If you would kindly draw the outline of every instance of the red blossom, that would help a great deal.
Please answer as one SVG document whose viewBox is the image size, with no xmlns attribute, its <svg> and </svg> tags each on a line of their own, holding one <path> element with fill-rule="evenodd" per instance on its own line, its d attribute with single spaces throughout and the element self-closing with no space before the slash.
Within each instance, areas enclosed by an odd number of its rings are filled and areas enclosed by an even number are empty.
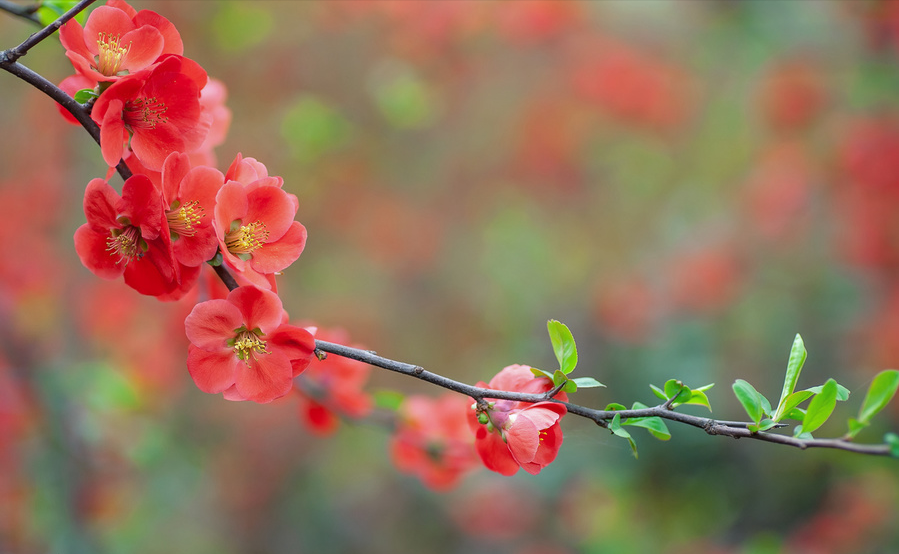
<svg viewBox="0 0 899 554">
<path fill-rule="evenodd" d="M 264 288 L 272 288 L 270 277 L 292 264 L 303 251 L 306 240 L 306 228 L 294 219 L 298 208 L 298 201 L 295 195 L 289 194 L 271 183 L 281 178 L 264 177 L 245 185 L 235 181 L 228 181 L 217 193 L 213 223 L 225 263 L 236 272 L 235 277 Z"/>
<path fill-rule="evenodd" d="M 519 467 L 532 474 L 538 474 L 540 470 L 554 460 L 562 443 L 563 437 L 559 422 L 568 411 L 564 405 L 553 402 L 526 403 L 507 400 L 486 399 L 490 407 L 480 414 L 470 414 L 469 421 L 476 434 L 475 446 L 485 466 L 491 470 L 507 476 L 515 474 Z M 480 382 L 478 386 L 505 391 L 539 394 L 553 389 L 552 381 L 544 377 L 536 378 L 528 365 L 512 365 L 505 368 L 487 384 Z M 486 415 L 486 422 L 481 425 L 477 419 Z M 565 393 L 560 393 L 556 398 L 566 400 Z"/>
<path fill-rule="evenodd" d="M 211 116 L 202 112 L 199 93 L 206 84 L 207 74 L 196 62 L 177 55 L 168 55 L 151 68 L 120 79 L 100 95 L 90 115 L 101 128 L 101 148 L 104 160 L 110 167 L 115 166 L 123 156 L 125 143 L 131 135 L 131 149 L 145 167 L 158 172 L 171 152 L 191 152 L 203 144 L 210 127 Z"/>
<path fill-rule="evenodd" d="M 188 369 L 198 388 L 207 393 L 225 393 L 228 400 L 250 400 L 265 404 L 291 391 L 293 379 L 309 365 L 314 349 L 314 340 L 307 330 L 284 323 L 285 316 L 280 298 L 272 292 L 251 286 L 242 286 L 232 291 L 225 300 L 217 299 L 197 304 L 185 320 L 185 331 L 190 343 L 187 361 Z"/>
<path fill-rule="evenodd" d="M 124 274 L 125 283 L 144 295 L 160 296 L 169 293 L 178 285 L 179 279 L 173 257 L 170 237 L 164 231 L 164 217 L 162 201 L 159 191 L 145 175 L 136 175 L 125 181 L 121 198 L 103 179 L 94 179 L 88 184 L 84 199 L 84 209 L 87 220 L 75 233 L 75 248 L 83 264 L 100 278 L 115 279 Z"/>
<path fill-rule="evenodd" d="M 328 434 L 336 430 L 339 423 L 339 415 L 354 418 L 365 417 L 371 410 L 372 404 L 370 396 L 363 390 L 370 372 L 370 367 L 361 362 L 335 355 L 321 360 L 314 359 L 301 376 L 299 390 L 302 398 L 299 412 L 311 431 L 318 434 Z M 315 338 L 347 345 L 348 341 L 345 333 L 339 330 L 328 330 L 306 327 Z"/>
<path fill-rule="evenodd" d="M 72 64 L 78 73 L 94 81 L 114 81 L 148 67 L 164 54 L 183 54 L 183 45 L 179 33 L 171 22 L 154 12 L 147 10 L 136 11 L 125 2 L 112 0 L 105 6 L 101 6 L 92 11 L 83 28 L 74 18 L 60 28 L 60 39 Z"/>
<path fill-rule="evenodd" d="M 470 400 L 455 393 L 447 393 L 436 400 L 425 396 L 410 396 L 404 402 L 399 411 L 398 425 L 389 445 L 394 463 L 400 471 L 416 475 L 429 487 L 435 490 L 446 490 L 455 485 L 461 477 L 475 465 L 476 459 L 467 422 L 470 410 Z"/>
</svg>

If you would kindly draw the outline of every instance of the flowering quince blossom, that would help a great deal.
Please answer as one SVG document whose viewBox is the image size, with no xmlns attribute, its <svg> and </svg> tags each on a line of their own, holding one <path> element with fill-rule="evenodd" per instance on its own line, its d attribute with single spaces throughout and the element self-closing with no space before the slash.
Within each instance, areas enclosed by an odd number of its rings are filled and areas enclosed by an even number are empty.
<svg viewBox="0 0 899 554">
<path fill-rule="evenodd" d="M 118 80 L 99 96 L 91 112 L 91 118 L 101 127 L 101 149 L 104 160 L 110 167 L 117 165 L 124 153 L 124 145 L 131 134 L 131 149 L 143 165 L 152 170 L 159 171 L 170 152 L 191 152 L 203 144 L 211 123 L 211 115 L 201 109 L 199 95 L 207 81 L 207 74 L 195 61 L 171 53 L 149 68 Z"/>
<path fill-rule="evenodd" d="M 115 279 L 123 275 L 126 283 L 142 294 L 156 296 L 163 295 L 173 290 L 178 282 L 171 240 L 165 229 L 165 218 L 161 195 L 146 175 L 136 175 L 125 181 L 121 198 L 103 179 L 94 179 L 87 185 L 83 207 L 88 222 L 77 229 L 74 238 L 76 251 L 84 265 L 99 277 L 106 279 Z"/>
<path fill-rule="evenodd" d="M 267 403 L 288 393 L 293 385 L 293 379 L 307 367 L 312 357 L 315 345 L 312 335 L 305 329 L 287 324 L 281 300 L 275 293 L 252 286 L 242 286 L 230 292 L 227 298 L 210 300 L 197 304 L 185 320 L 185 331 L 190 343 L 187 361 L 188 369 L 198 388 L 207 393 L 226 393 L 225 398 L 231 400 L 250 400 L 260 403 Z"/>
<path fill-rule="evenodd" d="M 362 362 L 334 355 L 321 360 L 314 359 L 297 381 L 297 389 L 301 396 L 299 412 L 311 431 L 320 435 L 333 433 L 339 424 L 338 414 L 352 418 L 362 418 L 370 413 L 372 406 L 371 398 L 363 389 L 368 379 L 370 367 Z M 349 342 L 345 332 L 338 330 L 327 330 L 314 327 L 305 327 L 316 338 L 345 345 Z"/>
<path fill-rule="evenodd" d="M 299 204 L 295 195 L 287 193 L 273 183 L 280 183 L 280 178 L 264 177 L 245 185 L 237 181 L 227 181 L 217 194 L 213 222 L 224 262 L 236 272 L 235 278 L 268 289 L 272 287 L 270 277 L 286 268 L 298 258 L 304 249 L 307 235 L 305 226 L 294 220 Z"/>
<path fill-rule="evenodd" d="M 463 475 L 475 466 L 477 460 L 472 444 L 472 438 L 467 422 L 470 410 L 468 399 L 455 393 L 449 392 L 436 399 L 418 395 L 408 397 L 403 403 L 398 413 L 398 425 L 390 443 L 390 452 L 395 465 L 401 471 L 416 475 L 429 487 L 435 490 L 446 490 L 454 486 Z"/>
<path fill-rule="evenodd" d="M 475 447 L 485 466 L 491 470 L 507 476 L 515 474 L 519 467 L 532 474 L 538 474 L 540 470 L 554 460 L 562 443 L 563 437 L 559 422 L 568 411 L 564 405 L 553 402 L 541 402 L 533 404 L 506 400 L 487 399 L 491 408 L 483 412 L 470 415 L 469 421 L 475 433 Z M 529 366 L 512 365 L 505 368 L 487 384 L 480 382 L 478 386 L 505 391 L 540 394 L 553 389 L 552 381 L 545 377 L 535 378 Z M 555 397 L 560 400 L 567 400 L 565 393 L 560 393 Z"/>
<path fill-rule="evenodd" d="M 124 1 L 113 0 L 92 11 L 83 28 L 74 18 L 60 28 L 60 39 L 68 57 L 79 74 L 94 81 L 117 81 L 124 75 L 132 74 L 153 64 L 164 54 L 183 54 L 183 45 L 180 35 L 172 23 L 156 13 L 149 10 L 136 11 Z"/>
</svg>

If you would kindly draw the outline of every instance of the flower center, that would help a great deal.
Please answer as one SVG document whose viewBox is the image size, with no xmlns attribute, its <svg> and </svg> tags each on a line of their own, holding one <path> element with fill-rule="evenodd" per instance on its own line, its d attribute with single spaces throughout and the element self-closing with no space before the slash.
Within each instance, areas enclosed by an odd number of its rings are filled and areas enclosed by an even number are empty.
<svg viewBox="0 0 899 554">
<path fill-rule="evenodd" d="M 113 256 L 119 256 L 116 265 L 123 262 L 126 266 L 133 259 L 138 259 L 142 257 L 147 248 L 141 237 L 140 229 L 132 225 L 128 225 L 120 229 L 112 229 L 110 238 L 107 238 L 107 250 Z"/>
<path fill-rule="evenodd" d="M 266 349 L 266 342 L 259 337 L 263 334 L 259 328 L 250 331 L 244 326 L 235 331 L 236 333 L 235 337 L 227 342 L 233 349 L 238 358 L 249 365 L 251 358 L 255 359 L 255 354 L 271 354 Z"/>
<path fill-rule="evenodd" d="M 191 201 L 180 205 L 174 204 L 172 209 L 167 211 L 166 215 L 171 232 L 181 236 L 193 237 L 196 233 L 195 227 L 199 224 L 204 214 L 204 210 L 198 201 Z"/>
<path fill-rule="evenodd" d="M 97 44 L 100 52 L 96 58 L 97 70 L 104 75 L 111 76 L 117 75 L 123 62 L 131 47 L 130 41 L 127 46 L 123 46 L 119 43 L 120 38 L 119 34 L 114 36 L 101 32 L 98 36 Z"/>
<path fill-rule="evenodd" d="M 167 123 L 169 118 L 164 115 L 168 108 L 164 102 L 160 102 L 156 97 L 139 97 L 127 102 L 124 111 L 124 119 L 126 124 L 133 128 L 150 129 L 154 129 L 158 123 Z"/>
<path fill-rule="evenodd" d="M 260 221 L 256 221 L 247 225 L 232 225 L 233 230 L 226 234 L 225 239 L 226 248 L 234 255 L 249 254 L 266 244 L 269 234 L 264 223 Z"/>
</svg>

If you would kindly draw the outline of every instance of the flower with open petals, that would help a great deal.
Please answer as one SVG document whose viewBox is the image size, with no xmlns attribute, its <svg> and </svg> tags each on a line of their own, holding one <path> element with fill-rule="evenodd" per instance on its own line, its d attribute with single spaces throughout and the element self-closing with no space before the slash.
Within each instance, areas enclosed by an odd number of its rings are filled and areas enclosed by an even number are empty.
<svg viewBox="0 0 899 554">
<path fill-rule="evenodd" d="M 78 228 L 74 236 L 76 250 L 83 264 L 100 278 L 115 279 L 123 275 L 126 283 L 142 294 L 156 296 L 166 295 L 178 285 L 177 269 L 174 262 L 170 238 L 164 231 L 164 219 L 162 199 L 157 189 L 145 175 L 135 175 L 125 181 L 121 198 L 103 179 L 94 179 L 88 184 L 84 199 L 84 207 L 87 223 Z"/>
<path fill-rule="evenodd" d="M 202 111 L 199 98 L 207 79 L 206 73 L 195 61 L 176 55 L 167 55 L 150 68 L 120 79 L 99 96 L 90 115 L 101 128 L 101 151 L 105 162 L 111 167 L 117 165 L 125 152 L 125 144 L 130 136 L 130 148 L 143 165 L 152 170 L 159 171 L 170 152 L 188 153 L 200 147 L 206 138 L 211 122 L 211 115 Z"/>
<path fill-rule="evenodd" d="M 271 288 L 270 277 L 286 268 L 298 258 L 304 249 L 307 236 L 305 226 L 294 220 L 298 207 L 297 197 L 270 183 L 273 177 L 264 177 L 245 185 L 235 181 L 229 181 L 218 191 L 213 222 L 224 261 L 234 272 L 239 282 L 246 282 L 265 288 Z"/>
<path fill-rule="evenodd" d="M 185 320 L 185 330 L 190 343 L 187 361 L 187 367 L 198 388 L 207 393 L 225 393 L 228 400 L 250 400 L 261 403 L 269 402 L 286 394 L 292 389 L 293 378 L 308 366 L 314 351 L 314 338 L 305 329 L 287 324 L 281 300 L 275 293 L 252 286 L 242 286 L 230 292 L 226 299 L 214 299 L 197 304 Z"/>
<path fill-rule="evenodd" d="M 559 422 L 568 411 L 563 404 L 552 402 L 527 403 L 508 400 L 486 399 L 489 407 L 470 417 L 469 421 L 476 433 L 475 446 L 485 466 L 491 470 L 507 476 L 515 474 L 519 467 L 532 474 L 536 474 L 554 460 L 562 443 L 563 437 Z M 540 394 L 553 389 L 552 381 L 545 377 L 536 378 L 527 365 L 512 365 L 505 368 L 490 381 L 489 385 L 482 382 L 477 386 L 506 391 Z M 565 393 L 559 393 L 555 398 L 566 401 Z"/>
<path fill-rule="evenodd" d="M 92 11 L 83 28 L 76 20 L 71 19 L 60 28 L 60 39 L 72 64 L 78 73 L 94 81 L 116 81 L 125 75 L 132 74 L 148 67 L 164 54 L 183 54 L 183 44 L 179 33 L 171 22 L 151 10 L 136 11 L 125 2 L 118 0 L 96 8 Z"/>
</svg>

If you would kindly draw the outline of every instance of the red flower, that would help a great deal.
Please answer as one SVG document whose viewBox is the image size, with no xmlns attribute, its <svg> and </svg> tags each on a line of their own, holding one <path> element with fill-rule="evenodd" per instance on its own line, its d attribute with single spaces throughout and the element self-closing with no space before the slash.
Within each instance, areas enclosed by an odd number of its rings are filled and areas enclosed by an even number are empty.
<svg viewBox="0 0 899 554">
<path fill-rule="evenodd" d="M 145 175 L 136 175 L 125 181 L 121 198 L 103 179 L 94 179 L 88 184 L 84 199 L 84 209 L 87 220 L 75 233 L 75 248 L 83 264 L 100 278 L 115 279 L 123 275 L 126 283 L 142 294 L 156 296 L 164 295 L 174 289 L 179 282 L 173 258 L 170 237 L 164 231 L 164 217 L 162 199 L 157 189 Z"/>
<path fill-rule="evenodd" d="M 88 17 L 84 29 L 74 18 L 60 28 L 60 39 L 68 57 L 78 73 L 94 81 L 116 81 L 124 75 L 131 74 L 148 67 L 164 54 L 183 54 L 183 45 L 180 36 L 173 24 L 163 17 L 149 10 L 136 11 L 124 1 L 110 1 L 107 5 L 96 8 Z"/>
<path fill-rule="evenodd" d="M 300 413 L 310 429 L 316 434 L 327 434 L 333 432 L 339 424 L 338 414 L 353 418 L 360 418 L 369 414 L 372 405 L 371 398 L 363 389 L 368 379 L 370 367 L 364 363 L 331 354 L 323 360 L 314 360 L 301 376 L 298 389 L 301 394 Z M 347 336 L 343 331 L 325 330 L 306 327 L 316 338 L 347 345 Z"/>
<path fill-rule="evenodd" d="M 553 402 L 541 402 L 533 404 L 506 400 L 487 399 L 491 407 L 481 414 L 470 416 L 469 420 L 476 433 L 475 444 L 477 451 L 486 467 L 491 470 L 509 476 L 515 474 L 519 467 L 532 474 L 538 474 L 540 470 L 554 460 L 562 443 L 563 437 L 559 422 L 568 411 L 564 405 Z M 526 365 L 512 365 L 505 368 L 492 379 L 488 385 L 480 382 L 477 386 L 506 391 L 540 394 L 554 388 L 551 380 L 544 377 L 536 378 Z M 486 421 L 484 425 L 479 424 L 478 418 L 486 416 Z M 565 393 L 560 393 L 556 398 L 566 400 Z"/>
<path fill-rule="evenodd" d="M 116 165 L 123 156 L 125 143 L 131 134 L 131 148 L 143 165 L 152 170 L 159 171 L 170 152 L 190 152 L 201 146 L 209 130 L 211 115 L 202 112 L 198 95 L 208 80 L 205 71 L 195 62 L 181 56 L 169 55 L 151 68 L 120 79 L 99 96 L 90 116 L 101 128 L 101 149 L 104 160 L 111 167 Z"/>
<path fill-rule="evenodd" d="M 470 431 L 467 427 L 471 400 L 454 393 L 447 393 L 437 399 L 421 396 L 411 396 L 406 399 L 399 411 L 398 427 L 391 440 L 390 447 L 392 459 L 400 471 L 416 475 L 429 487 L 436 490 L 450 489 L 476 462 Z"/>
<path fill-rule="evenodd" d="M 215 204 L 215 196 L 224 183 L 224 178 L 221 172 L 213 168 L 203 166 L 191 168 L 187 154 L 173 153 L 167 157 L 162 170 L 162 192 L 166 218 L 176 260 L 183 265 L 191 267 L 199 266 L 214 257 L 218 246 L 212 222 L 212 214 Z"/>
<path fill-rule="evenodd" d="M 265 165 L 254 158 L 250 157 L 243 157 L 241 153 L 238 153 L 226 173 L 225 178 L 226 181 L 237 181 L 245 185 L 263 179 L 267 179 L 266 184 L 271 184 L 279 187 L 283 185 L 283 178 L 276 176 L 269 177 L 267 169 Z"/>
<path fill-rule="evenodd" d="M 293 378 L 305 369 L 311 359 L 314 348 L 314 340 L 309 332 L 302 328 L 284 324 L 285 316 L 280 298 L 274 293 L 251 286 L 242 286 L 232 291 L 226 299 L 209 300 L 196 305 L 185 320 L 185 330 L 190 343 L 187 361 L 188 369 L 198 388 L 207 393 L 227 392 L 226 398 L 233 400 L 250 400 L 261 403 L 269 402 L 286 394 L 291 390 Z"/>
<path fill-rule="evenodd" d="M 229 181 L 220 189 L 217 195 L 213 222 L 225 263 L 237 273 L 236 277 L 263 288 L 271 288 L 271 283 L 268 277 L 283 270 L 295 261 L 304 249 L 306 238 L 306 228 L 294 219 L 298 206 L 298 198 L 269 183 L 279 178 L 265 177 L 245 185 L 235 181 Z"/>
</svg>

